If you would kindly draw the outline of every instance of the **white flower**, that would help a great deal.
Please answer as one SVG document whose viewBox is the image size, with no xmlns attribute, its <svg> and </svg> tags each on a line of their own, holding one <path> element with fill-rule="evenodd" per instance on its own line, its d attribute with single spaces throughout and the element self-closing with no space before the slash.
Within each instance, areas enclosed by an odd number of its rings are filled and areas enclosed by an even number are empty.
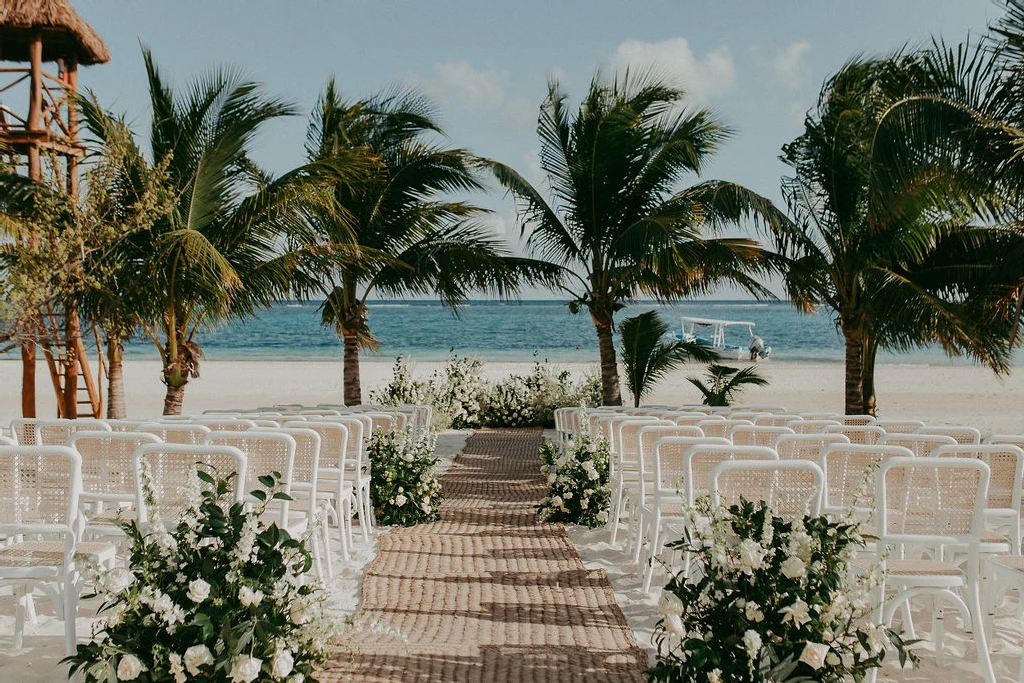
<svg viewBox="0 0 1024 683">
<path fill-rule="evenodd" d="M 810 622 L 809 609 L 808 605 L 802 599 L 797 598 L 793 605 L 785 607 L 779 610 L 779 613 L 784 615 L 783 619 L 783 623 L 791 622 L 798 627 Z"/>
<path fill-rule="evenodd" d="M 395 499 L 395 504 L 399 507 L 404 506 L 408 502 L 408 498 L 403 494 L 399 494 Z"/>
<path fill-rule="evenodd" d="M 241 655 L 234 660 L 230 674 L 232 683 L 250 683 L 255 680 L 259 675 L 262 664 L 262 660 L 246 655 Z"/>
<path fill-rule="evenodd" d="M 803 560 L 796 556 L 791 556 L 784 561 L 779 568 L 785 577 L 795 580 L 804 577 L 806 573 L 806 565 Z"/>
<path fill-rule="evenodd" d="M 101 579 L 101 589 L 111 594 L 116 594 L 120 593 L 132 585 L 135 581 L 135 576 L 133 572 L 127 569 L 118 567 L 113 569 L 106 573 Z"/>
<path fill-rule="evenodd" d="M 744 539 L 738 546 L 740 564 L 745 573 L 750 574 L 752 570 L 758 569 L 762 567 L 766 551 L 758 542 L 752 539 Z"/>
<path fill-rule="evenodd" d="M 291 652 L 287 650 L 277 650 L 271 662 L 271 670 L 272 674 L 275 678 L 282 679 L 287 676 L 293 670 L 294 662 Z"/>
<path fill-rule="evenodd" d="M 760 651 L 762 646 L 762 640 L 759 634 L 753 630 L 747 630 L 744 634 L 742 640 L 745 649 L 750 659 L 755 659 Z"/>
<path fill-rule="evenodd" d="M 258 605 L 262 601 L 265 596 L 261 590 L 253 590 L 249 587 L 244 585 L 240 587 L 238 595 L 240 603 L 244 606 L 249 607 Z"/>
<path fill-rule="evenodd" d="M 708 683 L 724 683 L 721 675 L 722 673 L 721 669 L 716 668 L 711 671 L 707 674 Z"/>
<path fill-rule="evenodd" d="M 758 623 L 764 620 L 764 616 L 757 603 L 752 601 L 747 603 L 744 608 L 745 617 L 750 621 Z"/>
<path fill-rule="evenodd" d="M 196 645 L 190 647 L 185 651 L 183 659 L 186 668 L 189 674 L 196 676 L 202 672 L 200 667 L 215 663 L 212 654 L 206 645 Z"/>
<path fill-rule="evenodd" d="M 600 511 L 602 512 L 597 513 L 596 517 L 597 521 L 602 522 L 606 522 L 608 519 L 608 512 L 604 510 Z"/>
<path fill-rule="evenodd" d="M 663 617 L 664 625 L 666 631 L 681 638 L 686 635 L 686 630 L 681 620 L 680 615 L 676 614 L 668 614 Z"/>
<path fill-rule="evenodd" d="M 297 625 L 301 625 L 307 622 L 309 618 L 304 605 L 300 600 L 296 599 L 291 602 L 290 607 L 290 617 L 293 623 Z"/>
<path fill-rule="evenodd" d="M 591 468 L 587 472 L 589 480 L 593 481 L 599 479 L 600 476 L 596 469 Z"/>
<path fill-rule="evenodd" d="M 304 683 L 305 679 L 303 673 L 296 673 L 287 680 L 287 683 Z"/>
<path fill-rule="evenodd" d="M 174 679 L 176 683 L 185 683 L 187 677 L 182 664 L 182 660 L 181 656 L 175 653 L 171 653 L 168 657 L 169 663 L 169 673 Z"/>
<path fill-rule="evenodd" d="M 556 495 L 551 498 L 551 504 L 553 507 L 560 508 L 564 507 L 564 502 L 561 497 Z"/>
<path fill-rule="evenodd" d="M 829 647 L 825 644 L 808 641 L 798 661 L 804 662 L 809 665 L 812 669 L 816 670 L 822 667 L 829 652 Z"/>
<path fill-rule="evenodd" d="M 673 615 L 680 616 L 683 612 L 685 608 L 680 598 L 674 593 L 670 591 L 663 591 L 658 604 L 658 610 L 660 615 L 664 616 Z"/>
<path fill-rule="evenodd" d="M 189 583 L 189 590 L 187 595 L 189 599 L 196 603 L 201 603 L 209 597 L 211 585 L 203 579 L 195 579 Z"/>
<path fill-rule="evenodd" d="M 141 662 L 136 656 L 129 654 L 122 656 L 119 662 L 116 673 L 118 679 L 124 681 L 135 680 L 144 670 Z"/>
</svg>

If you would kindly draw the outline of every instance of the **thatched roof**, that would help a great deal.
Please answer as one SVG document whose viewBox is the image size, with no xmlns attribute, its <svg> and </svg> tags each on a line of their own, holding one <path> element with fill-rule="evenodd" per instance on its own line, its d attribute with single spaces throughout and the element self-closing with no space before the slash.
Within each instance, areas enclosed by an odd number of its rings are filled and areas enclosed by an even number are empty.
<svg viewBox="0 0 1024 683">
<path fill-rule="evenodd" d="M 0 0 L 0 60 L 13 61 L 30 61 L 28 48 L 34 29 L 41 28 L 43 32 L 43 61 L 53 61 L 75 55 L 80 64 L 106 63 L 110 60 L 109 52 L 97 33 L 74 10 L 66 0 Z"/>
</svg>

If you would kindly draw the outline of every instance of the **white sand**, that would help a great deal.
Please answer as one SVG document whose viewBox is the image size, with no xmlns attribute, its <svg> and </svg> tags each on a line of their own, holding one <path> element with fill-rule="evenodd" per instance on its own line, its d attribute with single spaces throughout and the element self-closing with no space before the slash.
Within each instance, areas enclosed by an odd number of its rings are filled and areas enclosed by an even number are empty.
<svg viewBox="0 0 1024 683">
<path fill-rule="evenodd" d="M 1020 371 L 999 379 L 989 370 L 975 366 L 887 364 L 877 367 L 879 414 L 886 418 L 918 418 L 937 423 L 973 425 L 987 433 L 1024 433 L 1024 374 Z M 184 412 L 197 413 L 210 409 L 250 408 L 277 403 L 337 403 L 342 401 L 342 370 L 340 362 L 280 362 L 227 361 L 203 363 L 201 377 L 190 382 L 185 391 Z M 765 362 L 757 367 L 771 381 L 767 387 L 753 387 L 741 394 L 740 403 L 781 405 L 793 411 L 843 411 L 843 366 L 837 363 L 799 363 Z M 164 391 L 158 361 L 128 361 L 125 365 L 126 395 L 129 417 L 148 417 L 161 414 Z M 0 425 L 20 415 L 21 362 L 0 360 Z M 650 403 L 698 403 L 701 396 L 684 378 L 699 374 L 699 366 L 681 369 L 660 384 L 646 401 Z M 361 365 L 364 402 L 369 399 L 369 389 L 385 385 L 391 378 L 391 362 L 365 361 Z M 40 363 L 37 372 L 37 415 L 56 416 L 55 399 L 45 365 Z M 499 378 L 514 372 L 529 374 L 532 363 L 484 363 L 484 377 Z M 444 367 L 442 362 L 414 363 L 413 374 L 425 378 Z M 596 364 L 554 365 L 558 370 L 567 369 L 575 376 L 597 372 Z"/>
</svg>

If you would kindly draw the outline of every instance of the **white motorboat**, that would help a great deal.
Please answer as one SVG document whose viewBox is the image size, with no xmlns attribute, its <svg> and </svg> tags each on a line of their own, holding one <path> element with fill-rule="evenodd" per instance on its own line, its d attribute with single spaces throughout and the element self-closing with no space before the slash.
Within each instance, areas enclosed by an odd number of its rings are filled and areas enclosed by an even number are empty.
<svg viewBox="0 0 1024 683">
<path fill-rule="evenodd" d="M 732 321 L 683 316 L 682 321 L 681 332 L 673 335 L 676 339 L 697 343 L 715 350 L 724 359 L 748 359 L 753 361 L 767 359 L 771 353 L 771 346 L 765 346 L 763 340 L 754 333 L 755 323 L 746 321 Z M 748 339 L 745 344 L 735 343 L 735 331 L 727 341 L 727 331 L 731 328 L 747 328 Z"/>
</svg>

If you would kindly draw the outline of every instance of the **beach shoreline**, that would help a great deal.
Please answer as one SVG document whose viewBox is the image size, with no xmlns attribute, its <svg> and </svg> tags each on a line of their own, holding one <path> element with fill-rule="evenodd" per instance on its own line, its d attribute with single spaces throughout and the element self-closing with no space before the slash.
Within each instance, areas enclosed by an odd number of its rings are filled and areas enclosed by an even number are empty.
<svg viewBox="0 0 1024 683">
<path fill-rule="evenodd" d="M 1024 372 L 1018 371 L 999 378 L 985 367 L 958 365 L 880 364 L 876 372 L 879 415 L 886 418 L 916 418 L 939 424 L 963 424 L 977 427 L 984 433 L 1024 433 Z M 211 361 L 203 363 L 201 377 L 191 381 L 185 390 L 184 413 L 201 413 L 206 410 L 249 409 L 281 403 L 338 403 L 342 401 L 342 366 L 340 361 L 294 361 L 282 362 L 248 361 Z M 752 387 L 741 394 L 737 403 L 785 406 L 790 411 L 843 411 L 843 364 L 835 362 L 766 362 L 756 366 L 769 381 L 767 387 Z M 126 360 L 124 370 L 128 416 L 137 419 L 161 414 L 164 395 L 158 360 Z M 644 403 L 655 404 L 700 403 L 700 394 L 685 378 L 700 375 L 703 366 L 692 364 L 676 371 L 658 385 Z M 21 415 L 21 363 L 15 359 L 0 361 L 0 424 Z M 360 365 L 364 402 L 369 402 L 370 390 L 386 385 L 392 378 L 392 361 L 364 360 Z M 37 368 L 37 416 L 56 417 L 56 401 L 46 366 L 41 362 Z M 530 374 L 534 362 L 483 361 L 482 376 L 493 381 L 513 373 Z M 592 363 L 549 363 L 555 372 L 568 371 L 575 379 L 599 372 L 596 360 Z M 444 370 L 444 361 L 409 361 L 414 377 L 425 379 Z M 623 401 L 632 401 L 623 386 Z"/>
</svg>

